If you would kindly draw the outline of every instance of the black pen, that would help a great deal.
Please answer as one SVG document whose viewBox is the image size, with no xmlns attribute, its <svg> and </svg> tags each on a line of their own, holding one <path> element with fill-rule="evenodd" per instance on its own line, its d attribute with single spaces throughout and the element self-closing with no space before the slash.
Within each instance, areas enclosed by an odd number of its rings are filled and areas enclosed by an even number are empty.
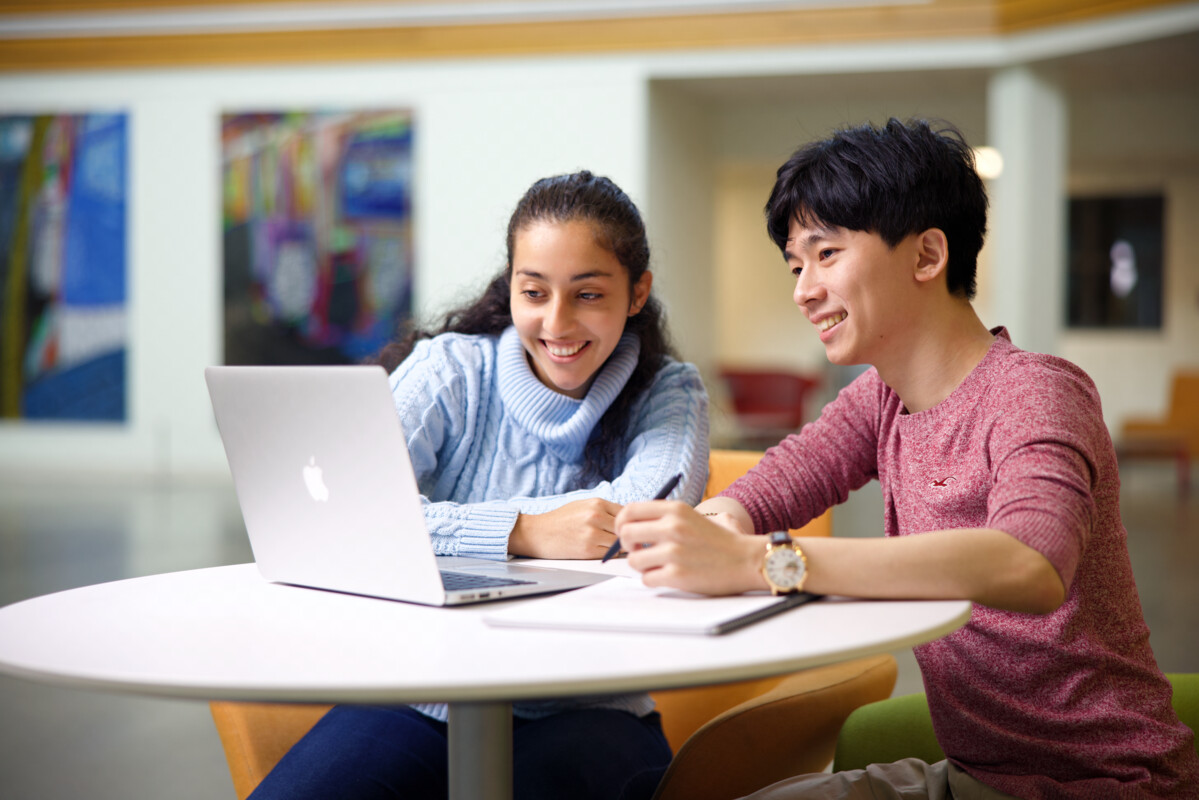
<svg viewBox="0 0 1199 800">
<path fill-rule="evenodd" d="M 671 478 L 656 495 L 653 500 L 663 500 L 667 498 L 683 477 L 682 473 L 678 473 Z M 621 544 L 619 536 L 613 543 L 602 558 L 601 563 L 608 561 L 620 551 Z"/>
</svg>

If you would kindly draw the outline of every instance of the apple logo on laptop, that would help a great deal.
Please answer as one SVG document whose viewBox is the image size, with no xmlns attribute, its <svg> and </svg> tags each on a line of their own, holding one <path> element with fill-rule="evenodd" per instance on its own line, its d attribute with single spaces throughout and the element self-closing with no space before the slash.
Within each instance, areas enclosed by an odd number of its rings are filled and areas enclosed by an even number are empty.
<svg viewBox="0 0 1199 800">
<path fill-rule="evenodd" d="M 327 502 L 329 498 L 329 491 L 323 480 L 323 472 L 321 467 L 315 464 L 315 456 L 311 456 L 308 464 L 303 469 L 303 478 L 307 489 L 312 498 L 319 502 Z"/>
</svg>

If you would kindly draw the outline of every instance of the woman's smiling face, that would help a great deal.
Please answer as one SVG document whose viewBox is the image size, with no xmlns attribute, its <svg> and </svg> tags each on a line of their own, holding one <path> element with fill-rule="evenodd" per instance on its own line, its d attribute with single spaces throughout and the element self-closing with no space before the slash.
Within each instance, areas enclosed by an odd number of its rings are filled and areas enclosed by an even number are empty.
<svg viewBox="0 0 1199 800">
<path fill-rule="evenodd" d="M 510 297 L 512 318 L 535 374 L 542 383 L 557 392 L 576 398 L 583 398 L 597 373 L 620 341 L 627 319 L 638 312 L 647 300 L 653 276 L 647 271 L 630 291 L 628 272 L 613 253 L 598 244 L 593 226 L 585 221 L 552 222 L 538 221 L 518 231 L 514 240 Z"/>
</svg>

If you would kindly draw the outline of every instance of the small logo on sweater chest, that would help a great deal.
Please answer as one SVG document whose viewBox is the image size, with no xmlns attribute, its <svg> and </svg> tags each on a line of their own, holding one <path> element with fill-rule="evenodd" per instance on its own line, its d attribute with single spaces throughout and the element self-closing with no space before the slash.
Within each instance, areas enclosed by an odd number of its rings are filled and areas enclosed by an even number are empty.
<svg viewBox="0 0 1199 800">
<path fill-rule="evenodd" d="M 938 480 L 933 480 L 930 484 L 931 487 L 946 487 L 957 480 L 954 476 L 947 476 Z"/>
</svg>

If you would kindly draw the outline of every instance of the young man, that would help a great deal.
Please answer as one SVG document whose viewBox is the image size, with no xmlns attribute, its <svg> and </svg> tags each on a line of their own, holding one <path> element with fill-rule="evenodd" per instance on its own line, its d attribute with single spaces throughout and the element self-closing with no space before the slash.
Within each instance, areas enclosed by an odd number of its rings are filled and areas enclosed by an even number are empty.
<svg viewBox="0 0 1199 800">
<path fill-rule="evenodd" d="M 987 198 L 969 148 L 956 130 L 890 120 L 884 128 L 859 127 L 802 147 L 783 165 L 766 209 L 769 230 L 796 279 L 794 301 L 816 329 L 831 362 L 872 366 L 823 410 L 821 417 L 767 452 L 760 465 L 722 494 L 692 509 L 678 502 L 628 504 L 616 519 L 617 533 L 645 583 L 719 595 L 766 588 L 872 598 L 965 598 L 975 603 L 970 623 L 952 634 L 916 648 L 937 736 L 948 760 L 932 766 L 911 760 L 833 775 L 802 776 L 764 789 L 753 797 L 985 797 L 1054 798 L 1199 797 L 1199 767 L 1190 732 L 1172 713 L 1170 686 L 1155 663 L 1137 595 L 1118 507 L 1119 477 L 1096 389 L 1084 372 L 1060 358 L 1018 350 L 1002 327 L 988 331 L 972 309 L 977 256 L 985 234 Z M 882 539 L 781 539 L 770 546 L 758 534 L 798 527 L 877 477 L 886 508 Z"/>
</svg>

